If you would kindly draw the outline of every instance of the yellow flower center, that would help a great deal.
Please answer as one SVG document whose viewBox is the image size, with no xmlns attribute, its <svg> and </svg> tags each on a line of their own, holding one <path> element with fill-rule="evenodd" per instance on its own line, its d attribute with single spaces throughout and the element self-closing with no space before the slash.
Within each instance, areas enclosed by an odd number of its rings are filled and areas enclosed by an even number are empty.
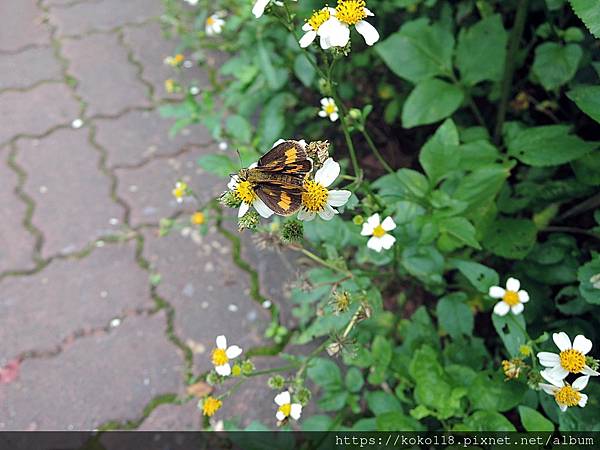
<svg viewBox="0 0 600 450">
<path fill-rule="evenodd" d="M 562 367 L 572 373 L 580 373 L 583 369 L 585 365 L 585 356 L 581 352 L 574 349 L 568 349 L 560 353 L 560 362 Z"/>
<path fill-rule="evenodd" d="M 181 54 L 177 54 L 176 56 L 175 54 L 174 60 L 175 64 L 179 64 L 183 62 L 184 58 L 185 57 Z"/>
<path fill-rule="evenodd" d="M 247 204 L 252 204 L 256 198 L 255 192 L 254 192 L 252 184 L 248 181 L 240 181 L 237 185 L 236 190 L 235 188 L 235 193 L 238 199 Z"/>
<path fill-rule="evenodd" d="M 204 213 L 200 212 L 195 212 L 191 217 L 191 223 L 194 225 L 200 225 L 204 224 L 205 220 L 205 216 Z"/>
<path fill-rule="evenodd" d="M 322 8 L 321 10 L 315 11 L 309 19 L 308 23 L 314 31 L 317 31 L 320 26 L 326 21 L 330 18 L 330 13 L 328 8 Z"/>
<path fill-rule="evenodd" d="M 504 295 L 503 297 L 503 301 L 510 306 L 514 306 L 520 303 L 519 297 L 517 292 L 513 291 L 507 290 Z"/>
<path fill-rule="evenodd" d="M 329 194 L 327 189 L 319 183 L 312 180 L 309 180 L 304 183 L 304 190 L 302 194 L 302 204 L 308 211 L 315 212 L 321 211 L 325 208 Z"/>
<path fill-rule="evenodd" d="M 188 185 L 186 183 L 180 182 L 176 184 L 176 185 L 172 192 L 173 196 L 177 198 L 178 199 L 183 198 L 186 194 L 188 189 Z"/>
<path fill-rule="evenodd" d="M 324 110 L 328 116 L 336 112 L 336 108 L 335 104 L 331 103 L 330 103 L 325 106 L 324 105 Z"/>
<path fill-rule="evenodd" d="M 206 24 L 209 26 L 215 25 L 213 24 L 216 22 L 214 18 L 211 16 L 210 16 L 206 19 Z"/>
<path fill-rule="evenodd" d="M 336 16 L 338 20 L 349 25 L 353 25 L 360 21 L 366 17 L 365 7 L 366 5 L 364 0 L 338 0 L 338 4 L 336 8 Z"/>
<path fill-rule="evenodd" d="M 381 224 L 375 227 L 373 231 L 373 236 L 380 238 L 386 234 L 386 232 L 383 228 Z"/>
<path fill-rule="evenodd" d="M 291 404 L 289 403 L 282 405 L 277 410 L 283 413 L 285 417 L 289 417 L 291 412 Z"/>
<path fill-rule="evenodd" d="M 214 349 L 211 355 L 213 364 L 216 366 L 220 366 L 226 364 L 229 360 L 224 349 L 222 349 L 216 348 L 218 349 Z"/>
<path fill-rule="evenodd" d="M 204 400 L 203 405 L 203 414 L 206 416 L 210 417 L 214 415 L 220 408 L 222 406 L 222 402 L 219 400 L 211 396 L 209 396 Z"/>
<path fill-rule="evenodd" d="M 556 400 L 559 404 L 566 405 L 570 407 L 575 406 L 578 404 L 581 398 L 581 394 L 575 390 L 570 386 L 565 386 L 556 391 L 554 395 Z"/>
</svg>

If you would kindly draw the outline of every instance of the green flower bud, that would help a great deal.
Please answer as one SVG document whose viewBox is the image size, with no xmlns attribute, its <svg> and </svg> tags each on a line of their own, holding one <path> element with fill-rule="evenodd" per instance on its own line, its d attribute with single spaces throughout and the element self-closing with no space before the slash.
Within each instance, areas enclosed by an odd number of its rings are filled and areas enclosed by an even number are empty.
<svg viewBox="0 0 600 450">
<path fill-rule="evenodd" d="M 206 382 L 210 385 L 215 385 L 219 383 L 220 381 L 218 374 L 215 373 L 215 372 L 211 372 L 207 375 L 206 380 Z"/>
<path fill-rule="evenodd" d="M 364 217 L 360 215 L 356 215 L 355 217 L 354 215 L 353 222 L 354 224 L 359 226 L 363 224 L 364 222 Z"/>
<path fill-rule="evenodd" d="M 223 193 L 219 199 L 220 203 L 224 206 L 231 208 L 237 208 L 241 205 L 241 201 L 237 196 L 234 191 L 227 191 Z"/>
<path fill-rule="evenodd" d="M 296 396 L 298 400 L 303 406 L 307 405 L 311 398 L 311 391 L 306 388 L 307 387 L 301 387 L 303 388 L 299 388 L 296 394 Z"/>
<path fill-rule="evenodd" d="M 590 356 L 586 356 L 586 365 L 592 369 L 593 370 L 597 371 L 600 366 L 600 361 Z"/>
<path fill-rule="evenodd" d="M 259 224 L 260 220 L 258 213 L 253 210 L 249 210 L 244 216 L 239 219 L 238 224 L 239 230 L 241 231 L 245 229 L 256 230 Z"/>
<path fill-rule="evenodd" d="M 277 390 L 283 389 L 285 383 L 285 379 L 281 376 L 279 375 L 275 375 L 271 377 L 270 377 L 267 382 L 268 386 L 272 389 Z"/>
<path fill-rule="evenodd" d="M 281 230 L 281 239 L 285 244 L 289 244 L 303 240 L 303 222 L 293 219 L 286 222 L 283 226 Z"/>
<path fill-rule="evenodd" d="M 242 372 L 242 367 L 238 364 L 237 363 L 232 367 L 231 371 L 231 375 L 234 377 L 238 377 L 241 376 Z"/>
<path fill-rule="evenodd" d="M 349 111 L 349 115 L 352 119 L 357 120 L 361 118 L 362 114 L 361 110 L 357 108 L 351 108 Z"/>
<path fill-rule="evenodd" d="M 241 366 L 242 373 L 245 375 L 249 375 L 250 374 L 255 370 L 255 366 L 254 365 L 250 360 L 247 360 L 243 362 Z"/>
</svg>

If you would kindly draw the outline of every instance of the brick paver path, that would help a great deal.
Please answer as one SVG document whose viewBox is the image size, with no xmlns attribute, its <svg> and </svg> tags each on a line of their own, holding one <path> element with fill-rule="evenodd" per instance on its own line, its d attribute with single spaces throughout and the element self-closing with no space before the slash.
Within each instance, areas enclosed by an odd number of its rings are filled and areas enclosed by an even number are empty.
<svg viewBox="0 0 600 450">
<path fill-rule="evenodd" d="M 170 123 L 158 116 L 157 108 L 167 97 L 161 84 L 170 73 L 161 61 L 174 51 L 176 43 L 162 39 L 157 18 L 163 9 L 159 0 L 0 0 L 0 430 L 72 430 L 106 428 L 173 429 L 199 429 L 202 417 L 185 392 L 191 377 L 210 369 L 209 355 L 215 336 L 222 333 L 245 349 L 267 344 L 262 337 L 271 315 L 250 293 L 256 289 L 276 302 L 283 300 L 282 285 L 293 276 L 277 255 L 265 256 L 242 239 L 241 258 L 250 262 L 250 269 L 238 260 L 237 239 L 213 227 L 205 237 L 187 228 L 159 238 L 158 221 L 195 208 L 192 202 L 179 207 L 169 194 L 175 180 L 183 178 L 206 200 L 223 189 L 224 182 L 201 172 L 195 162 L 199 155 L 216 151 L 208 133 L 198 125 L 171 139 L 167 136 Z M 242 389 L 221 413 L 223 418 L 237 416 L 246 424 L 257 418 L 272 418 L 271 393 L 260 380 Z M 202 86 L 207 77 L 196 67 L 184 75 Z M 160 274 L 160 284 L 150 284 Z M 72 125 L 78 118 L 84 126 Z"/>
</svg>

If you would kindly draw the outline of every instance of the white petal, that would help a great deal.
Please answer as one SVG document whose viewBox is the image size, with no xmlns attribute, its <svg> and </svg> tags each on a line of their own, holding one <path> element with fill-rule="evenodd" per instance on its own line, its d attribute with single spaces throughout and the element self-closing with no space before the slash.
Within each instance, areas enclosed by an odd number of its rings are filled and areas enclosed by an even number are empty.
<svg viewBox="0 0 600 450">
<path fill-rule="evenodd" d="M 301 416 L 302 409 L 302 405 L 296 403 L 291 405 L 290 416 L 295 420 L 299 420 Z"/>
<path fill-rule="evenodd" d="M 265 218 L 270 218 L 274 213 L 261 199 L 257 197 L 254 201 L 253 204 L 254 207 L 261 217 Z"/>
<path fill-rule="evenodd" d="M 303 139 L 301 139 L 296 142 L 304 149 L 306 148 L 307 144 L 305 140 Z M 311 161 L 312 163 L 312 160 Z"/>
<path fill-rule="evenodd" d="M 519 300 L 521 303 L 525 303 L 529 301 L 530 299 L 528 292 L 524 290 L 519 290 L 518 292 L 518 296 Z"/>
<path fill-rule="evenodd" d="M 578 406 L 583 407 L 585 407 L 587 403 L 588 399 L 588 396 L 585 394 L 581 394 L 581 396 L 580 400 L 578 404 Z"/>
<path fill-rule="evenodd" d="M 553 395 L 558 389 L 558 388 L 552 385 L 543 383 L 538 383 L 538 385 L 542 390 L 548 394 Z"/>
<path fill-rule="evenodd" d="M 367 243 L 367 247 L 377 252 L 381 252 L 383 245 L 381 238 L 379 238 L 374 236 L 369 239 Z"/>
<path fill-rule="evenodd" d="M 381 224 L 382 228 L 386 231 L 390 231 L 396 228 L 396 224 L 395 223 L 391 217 L 386 217 Z"/>
<path fill-rule="evenodd" d="M 504 316 L 505 315 L 509 312 L 510 308 L 510 306 L 504 302 L 500 301 L 495 305 L 494 309 L 494 313 L 500 316 Z"/>
<path fill-rule="evenodd" d="M 547 367 L 555 367 L 555 366 L 560 364 L 560 359 L 559 355 L 554 353 L 548 352 L 538 352 L 537 356 L 541 365 Z"/>
<path fill-rule="evenodd" d="M 547 381 L 558 388 L 561 388 L 565 386 L 563 379 L 554 377 L 551 372 L 552 369 L 545 369 L 540 372 L 540 375 Z"/>
<path fill-rule="evenodd" d="M 369 23 L 361 19 L 355 26 L 356 30 L 362 35 L 367 45 L 371 46 L 379 40 L 379 34 L 377 30 Z"/>
<path fill-rule="evenodd" d="M 586 355 L 592 348 L 592 341 L 586 338 L 586 337 L 582 335 L 578 335 L 574 338 L 573 345 L 573 349 L 580 351 L 582 354 Z"/>
<path fill-rule="evenodd" d="M 378 213 L 375 213 L 367 219 L 367 223 L 374 228 L 378 225 L 380 224 L 380 217 Z"/>
<path fill-rule="evenodd" d="M 215 367 L 215 370 L 219 375 L 224 376 L 229 376 L 231 373 L 231 368 L 229 364 L 228 363 L 223 365 Z"/>
<path fill-rule="evenodd" d="M 368 222 L 364 222 L 362 226 L 361 235 L 365 236 L 369 236 L 373 234 L 374 228 L 375 227 L 371 226 Z"/>
<path fill-rule="evenodd" d="M 328 106 L 332 101 L 332 99 L 330 98 L 325 97 L 320 100 L 321 105 L 324 107 Z"/>
<path fill-rule="evenodd" d="M 364 11 L 367 16 L 374 16 L 374 13 L 367 8 L 365 6 Z"/>
<path fill-rule="evenodd" d="M 227 348 L 226 352 L 226 356 L 230 359 L 232 359 L 237 357 L 242 353 L 242 349 L 238 346 L 234 345 Z"/>
<path fill-rule="evenodd" d="M 278 410 L 276 413 L 276 419 L 280 421 L 283 421 L 286 417 L 282 412 Z"/>
<path fill-rule="evenodd" d="M 558 365 L 551 368 L 545 369 L 541 372 L 542 376 L 546 375 L 545 377 L 549 382 L 551 379 L 556 380 L 564 380 L 567 376 L 570 373 L 560 365 Z"/>
<path fill-rule="evenodd" d="M 238 211 L 238 218 L 240 218 L 244 216 L 248 211 L 250 207 L 251 206 L 246 203 L 242 202 Z"/>
<path fill-rule="evenodd" d="M 599 376 L 600 374 L 600 373 L 590 368 L 589 366 L 585 365 L 581 372 L 582 374 L 586 375 L 595 376 Z"/>
<path fill-rule="evenodd" d="M 511 310 L 513 314 L 517 315 L 522 313 L 524 309 L 524 305 L 521 303 L 519 303 L 511 307 Z"/>
<path fill-rule="evenodd" d="M 307 22 L 302 26 L 302 30 L 306 32 L 307 31 L 309 31 L 313 30 L 312 26 Z"/>
<path fill-rule="evenodd" d="M 266 7 L 270 1 L 271 0 L 257 0 L 253 7 L 252 11 L 253 15 L 257 18 L 260 18 L 263 14 Z"/>
<path fill-rule="evenodd" d="M 314 41 L 317 36 L 317 34 L 314 30 L 310 29 L 310 31 L 307 31 L 302 37 L 299 42 L 301 48 L 305 48 L 309 46 Z"/>
<path fill-rule="evenodd" d="M 227 347 L 227 341 L 225 336 L 224 335 L 220 335 L 216 338 L 216 342 L 217 348 L 225 350 Z"/>
<path fill-rule="evenodd" d="M 553 333 L 553 340 L 554 342 L 561 351 L 567 350 L 572 348 L 570 339 L 569 339 L 568 335 L 564 332 L 559 332 L 561 333 Z"/>
<path fill-rule="evenodd" d="M 334 46 L 345 47 L 349 41 L 350 35 L 349 27 L 341 22 L 336 17 L 330 17 L 326 22 L 322 24 L 318 31 L 319 36 L 326 39 L 328 46 Z"/>
<path fill-rule="evenodd" d="M 352 194 L 351 191 L 345 190 L 330 190 L 327 202 L 334 207 L 339 207 L 345 205 Z"/>
<path fill-rule="evenodd" d="M 337 213 L 338 215 L 338 211 L 333 208 L 328 204 L 326 204 L 324 208 L 320 211 L 318 213 L 319 217 L 324 220 L 328 221 L 332 219 Z"/>
<path fill-rule="evenodd" d="M 587 385 L 589 381 L 590 377 L 588 376 L 579 376 L 572 384 L 573 389 L 580 391 L 584 389 Z"/>
<path fill-rule="evenodd" d="M 254 168 L 258 166 L 258 162 L 255 162 L 251 164 L 247 167 L 250 169 L 250 168 Z"/>
<path fill-rule="evenodd" d="M 562 404 L 557 401 L 557 403 L 561 411 L 564 412 L 568 409 L 567 405 Z"/>
<path fill-rule="evenodd" d="M 310 221 L 314 219 L 316 215 L 315 212 L 309 211 L 305 209 L 301 209 L 298 213 L 298 217 L 297 215 L 298 220 L 305 221 Z"/>
<path fill-rule="evenodd" d="M 325 187 L 327 187 L 333 183 L 338 176 L 340 172 L 340 165 L 332 158 L 328 158 L 323 164 L 323 166 L 316 172 L 315 177 L 315 181 Z"/>
<path fill-rule="evenodd" d="M 227 186 L 229 190 L 234 190 L 236 187 L 239 180 L 237 176 L 238 175 L 233 175 Z"/>
<path fill-rule="evenodd" d="M 319 116 L 325 118 L 323 117 L 327 117 L 327 113 L 323 110 L 320 110 L 318 113 Z"/>
<path fill-rule="evenodd" d="M 286 404 L 291 403 L 291 399 L 289 391 L 285 391 L 276 395 L 274 399 L 274 401 L 277 405 L 281 406 Z"/>
<path fill-rule="evenodd" d="M 506 283 L 506 289 L 510 291 L 516 292 L 519 291 L 520 287 L 520 282 L 518 279 L 514 278 L 510 278 L 509 277 Z"/>
<path fill-rule="evenodd" d="M 338 120 L 339 116 L 337 112 L 332 112 L 329 117 L 332 123 Z"/>
<path fill-rule="evenodd" d="M 386 233 L 379 239 L 381 239 L 382 247 L 387 250 L 391 248 L 395 242 L 396 241 L 395 237 L 391 235 Z"/>
<path fill-rule="evenodd" d="M 273 148 L 282 143 L 286 141 L 285 139 L 281 139 L 277 140 L 273 145 L 272 148 Z"/>
<path fill-rule="evenodd" d="M 493 298 L 499 299 L 503 298 L 506 292 L 505 289 L 499 286 L 493 286 L 489 288 L 488 295 Z"/>
</svg>

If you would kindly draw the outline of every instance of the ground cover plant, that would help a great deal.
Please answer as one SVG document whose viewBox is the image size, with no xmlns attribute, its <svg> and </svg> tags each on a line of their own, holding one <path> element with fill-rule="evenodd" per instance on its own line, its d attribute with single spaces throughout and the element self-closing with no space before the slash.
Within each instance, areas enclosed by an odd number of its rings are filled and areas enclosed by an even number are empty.
<svg viewBox="0 0 600 450">
<path fill-rule="evenodd" d="M 600 346 L 600 46 L 600 15 L 593 1 L 531 0 L 512 1 L 360 0 L 316 1 L 165 0 L 164 30 L 181 38 L 180 52 L 164 61 L 174 69 L 164 88 L 181 98 L 162 108 L 163 116 L 176 119 L 172 132 L 194 124 L 206 126 L 220 143 L 220 152 L 197 161 L 202 168 L 224 177 L 222 197 L 200 207 L 191 221 L 203 230 L 212 222 L 220 226 L 224 208 L 236 208 L 242 239 L 258 239 L 267 245 L 294 250 L 314 263 L 292 291 L 293 312 L 299 326 L 291 331 L 273 322 L 266 332 L 290 363 L 277 372 L 256 368 L 240 348 L 219 337 L 211 357 L 216 369 L 205 378 L 215 389 L 199 403 L 208 419 L 236 394 L 220 384 L 231 376 L 240 379 L 271 373 L 274 418 L 272 424 L 253 424 L 254 429 L 277 426 L 315 430 L 573 430 L 600 431 L 600 382 L 597 359 Z M 255 163 L 276 144 L 290 153 L 275 165 L 279 170 L 304 177 L 299 191 L 281 182 L 267 185 L 238 171 Z M 184 84 L 186 63 L 214 67 L 209 89 Z M 310 355 L 286 355 L 286 344 L 303 344 L 318 341 Z M 195 194 L 180 180 L 172 192 L 179 200 Z M 307 156 L 313 163 L 306 173 L 294 165 Z M 301 414 L 308 402 L 317 406 L 315 414 Z M 225 61 L 217 66 L 207 64 L 216 54 Z M 164 233 L 178 224 L 165 220 Z"/>
</svg>

